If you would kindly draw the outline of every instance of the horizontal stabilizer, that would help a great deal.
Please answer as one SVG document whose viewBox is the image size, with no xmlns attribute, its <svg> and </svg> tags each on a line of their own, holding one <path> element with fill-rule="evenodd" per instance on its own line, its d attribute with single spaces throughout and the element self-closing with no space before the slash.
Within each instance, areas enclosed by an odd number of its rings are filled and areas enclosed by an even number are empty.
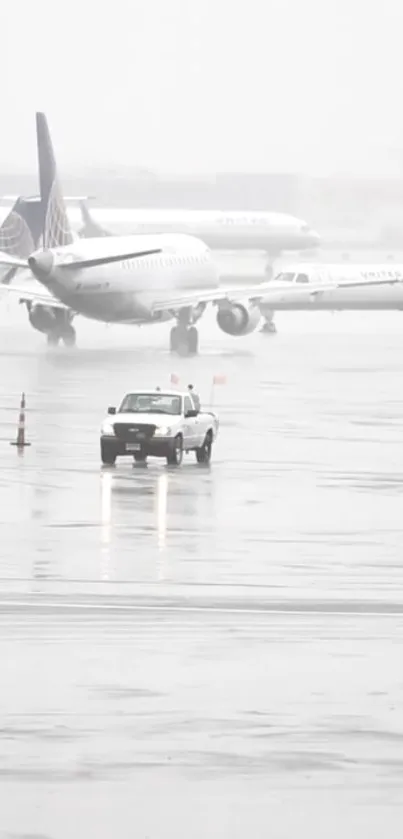
<svg viewBox="0 0 403 839">
<path fill-rule="evenodd" d="M 76 196 L 64 196 L 64 201 L 67 203 L 78 203 L 87 201 L 91 200 L 95 200 L 96 196 L 88 195 L 90 196 L 78 195 Z"/>
<path fill-rule="evenodd" d="M 78 196 L 63 196 L 66 203 L 78 203 L 83 202 L 91 200 L 95 200 L 95 196 L 76 195 Z M 18 195 L 10 195 L 0 195 L 0 203 L 12 203 L 16 201 L 19 197 Z M 24 196 L 24 200 L 28 202 L 40 200 L 40 196 L 34 195 L 36 196 Z"/>
<path fill-rule="evenodd" d="M 18 268 L 29 268 L 28 261 L 2 252 L 0 250 L 0 265 L 7 266 L 11 268 L 13 267 Z"/>
<path fill-rule="evenodd" d="M 161 253 L 161 249 L 153 249 L 151 250 L 139 251 L 123 254 L 87 259 L 67 261 L 61 264 L 57 264 L 57 268 L 64 268 L 77 270 L 82 269 L 96 267 L 110 264 L 118 262 L 122 262 L 143 257 Z"/>
</svg>

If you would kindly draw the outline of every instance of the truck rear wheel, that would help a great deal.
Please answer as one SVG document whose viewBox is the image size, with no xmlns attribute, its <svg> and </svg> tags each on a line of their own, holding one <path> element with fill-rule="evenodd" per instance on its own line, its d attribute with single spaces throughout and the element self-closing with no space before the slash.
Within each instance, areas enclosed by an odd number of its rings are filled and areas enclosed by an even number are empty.
<svg viewBox="0 0 403 839">
<path fill-rule="evenodd" d="M 207 432 L 203 445 L 195 450 L 197 462 L 200 464 L 206 464 L 210 463 L 211 459 L 212 451 L 212 437 L 211 432 Z"/>
<path fill-rule="evenodd" d="M 170 452 L 167 456 L 167 464 L 170 465 L 180 466 L 182 462 L 183 456 L 183 440 L 180 434 L 176 436 L 173 442 L 173 446 Z"/>
</svg>

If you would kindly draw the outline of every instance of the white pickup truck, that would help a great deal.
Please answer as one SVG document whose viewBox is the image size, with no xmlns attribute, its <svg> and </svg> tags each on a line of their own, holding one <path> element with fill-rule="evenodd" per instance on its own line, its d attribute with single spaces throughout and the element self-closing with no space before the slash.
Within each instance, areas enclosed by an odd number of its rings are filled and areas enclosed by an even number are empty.
<svg viewBox="0 0 403 839">
<path fill-rule="evenodd" d="M 149 390 L 126 393 L 119 408 L 108 407 L 108 416 L 102 424 L 100 437 L 101 459 L 103 464 L 113 465 L 119 456 L 132 456 L 136 462 L 145 462 L 148 456 L 166 458 L 168 464 L 177 466 L 181 464 L 184 452 L 194 451 L 198 463 L 207 464 L 211 461 L 212 446 L 218 434 L 219 420 L 213 412 L 200 411 L 196 408 L 194 400 L 189 392 Z"/>
</svg>

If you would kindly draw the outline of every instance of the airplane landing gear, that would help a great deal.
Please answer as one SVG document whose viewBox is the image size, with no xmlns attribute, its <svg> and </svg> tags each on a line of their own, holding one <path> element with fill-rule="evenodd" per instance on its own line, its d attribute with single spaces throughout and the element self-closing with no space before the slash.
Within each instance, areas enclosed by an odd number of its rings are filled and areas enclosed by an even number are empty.
<svg viewBox="0 0 403 839">
<path fill-rule="evenodd" d="M 74 347 L 76 344 L 76 331 L 71 324 L 66 327 L 61 336 L 65 346 L 70 347 Z"/>
<path fill-rule="evenodd" d="M 269 321 L 267 322 L 268 321 L 264 322 L 260 331 L 265 334 L 276 334 L 277 332 L 277 328 L 274 322 Z"/>
<path fill-rule="evenodd" d="M 274 311 L 268 311 L 263 314 L 264 319 L 265 319 L 260 332 L 266 334 L 277 334 L 277 329 L 276 325 L 274 322 Z"/>
<path fill-rule="evenodd" d="M 198 331 L 195 326 L 185 327 L 179 325 L 172 328 L 170 334 L 170 351 L 182 355 L 196 355 L 198 352 Z"/>
<path fill-rule="evenodd" d="M 61 341 L 68 347 L 73 347 L 76 343 L 76 332 L 72 325 L 73 315 L 69 310 L 65 310 L 55 309 L 51 306 L 45 306 L 41 304 L 35 304 L 30 301 L 24 301 L 23 299 L 19 302 L 24 302 L 27 308 L 29 321 L 32 327 L 46 336 L 47 344 L 54 347 Z"/>
<path fill-rule="evenodd" d="M 46 333 L 48 347 L 49 346 L 55 347 L 58 346 L 59 342 L 62 341 L 66 347 L 74 347 L 76 344 L 76 332 L 74 328 L 70 325 L 66 325 L 63 330 L 58 329 Z"/>
<path fill-rule="evenodd" d="M 177 325 L 171 329 L 170 336 L 170 352 L 186 356 L 198 354 L 199 342 L 198 330 L 194 324 L 201 316 L 205 308 L 205 304 L 202 304 L 194 309 L 188 308 L 184 308 L 177 313 Z"/>
</svg>

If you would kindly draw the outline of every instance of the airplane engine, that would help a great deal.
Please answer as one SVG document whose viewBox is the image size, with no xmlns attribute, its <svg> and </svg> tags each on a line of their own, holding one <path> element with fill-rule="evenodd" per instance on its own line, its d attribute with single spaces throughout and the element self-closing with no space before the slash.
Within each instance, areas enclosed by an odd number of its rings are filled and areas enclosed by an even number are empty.
<svg viewBox="0 0 403 839">
<path fill-rule="evenodd" d="M 154 312 L 151 317 L 152 322 L 156 322 L 160 323 L 165 322 L 172 320 L 173 316 L 170 312 L 164 311 L 157 311 L 159 312 Z"/>
<path fill-rule="evenodd" d="M 227 307 L 219 308 L 217 315 L 217 323 L 221 330 L 230 335 L 235 336 L 243 336 L 252 333 L 257 327 L 261 319 L 261 313 L 258 307 L 254 306 L 246 306 L 240 303 L 235 303 Z"/>
<path fill-rule="evenodd" d="M 47 333 L 54 329 L 58 322 L 56 311 L 50 307 L 45 306 L 33 303 L 30 307 L 28 313 L 29 320 L 32 326 L 37 330 L 41 332 Z"/>
</svg>

